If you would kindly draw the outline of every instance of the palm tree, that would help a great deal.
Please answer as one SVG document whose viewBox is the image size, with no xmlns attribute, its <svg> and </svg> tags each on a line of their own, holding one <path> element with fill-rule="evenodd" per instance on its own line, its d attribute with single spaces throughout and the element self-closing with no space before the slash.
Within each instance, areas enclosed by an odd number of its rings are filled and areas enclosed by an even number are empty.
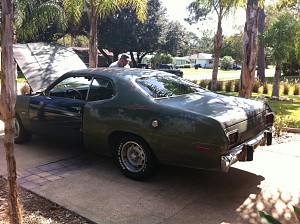
<svg viewBox="0 0 300 224">
<path fill-rule="evenodd" d="M 124 7 L 129 5 L 135 9 L 138 19 L 142 21 L 146 20 L 146 12 L 147 0 L 105 0 L 107 1 L 99 0 L 63 0 L 63 4 L 67 18 L 70 20 L 74 21 L 74 24 L 79 23 L 84 12 L 88 13 L 90 29 L 89 36 L 89 67 L 97 67 L 98 62 L 97 51 L 98 44 L 97 43 L 97 25 L 98 19 L 106 18 L 109 15 Z"/>
<path fill-rule="evenodd" d="M 46 3 L 38 2 L 38 4 L 33 5 L 33 1 L 19 1 L 15 6 L 15 15 L 13 8 L 12 0 L 2 0 L 2 19 L 1 46 L 2 50 L 1 65 L 1 86 L 0 111 L 5 127 L 4 146 L 6 153 L 8 176 L 8 188 L 9 194 L 8 199 L 10 219 L 10 223 L 17 224 L 21 223 L 21 210 L 18 195 L 17 183 L 16 164 L 14 153 L 14 139 L 16 91 L 16 66 L 13 57 L 13 43 L 16 43 L 15 28 L 18 30 L 17 36 L 26 38 L 34 36 L 39 30 L 54 22 L 56 22 L 63 29 L 62 8 L 52 2 Z"/>
<path fill-rule="evenodd" d="M 40 30 L 43 30 L 50 26 L 55 24 L 59 30 L 64 31 L 67 25 L 65 18 L 64 13 L 62 6 L 55 1 L 48 1 L 46 2 L 42 0 L 34 1 L 19 0 L 15 6 L 15 14 L 16 16 L 15 23 L 17 38 L 23 39 L 30 39 L 37 35 Z"/>
<path fill-rule="evenodd" d="M 1 87 L 0 110 L 5 127 L 4 146 L 6 153 L 6 157 L 8 173 L 8 189 L 9 193 L 8 202 L 10 211 L 9 215 L 10 219 L 10 223 L 15 224 L 21 223 L 21 217 L 20 206 L 18 197 L 17 184 L 16 163 L 14 155 L 14 119 L 16 98 L 15 69 L 13 57 L 13 51 L 12 47 L 13 43 L 13 13 L 12 0 L 2 0 L 2 30 L 1 34 L 2 38 L 1 43 L 2 52 L 1 59 Z"/>
<path fill-rule="evenodd" d="M 258 23 L 259 9 L 258 0 L 248 0 L 246 10 L 246 21 L 244 29 L 243 44 L 243 63 L 241 73 L 240 82 L 239 95 L 248 98 L 250 98 L 252 94 L 252 87 L 253 87 L 256 68 L 256 63 L 258 48 Z"/>
<path fill-rule="evenodd" d="M 221 54 L 223 40 L 222 21 L 225 16 L 229 13 L 231 9 L 237 6 L 238 0 L 225 0 L 227 1 L 221 0 L 196 0 L 187 7 L 190 12 L 190 16 L 187 20 L 190 24 L 198 21 L 202 18 L 207 16 L 210 13 L 215 12 L 217 15 L 217 29 L 214 40 L 214 58 L 212 76 L 211 90 L 216 90 L 217 86 L 217 78 L 219 62 Z"/>
</svg>

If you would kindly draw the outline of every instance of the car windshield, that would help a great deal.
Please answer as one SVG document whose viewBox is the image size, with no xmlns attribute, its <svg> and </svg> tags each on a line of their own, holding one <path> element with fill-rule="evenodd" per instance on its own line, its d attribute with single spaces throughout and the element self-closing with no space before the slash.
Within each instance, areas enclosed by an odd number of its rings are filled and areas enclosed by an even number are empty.
<svg viewBox="0 0 300 224">
<path fill-rule="evenodd" d="M 154 98 L 158 98 L 176 96 L 197 92 L 201 90 L 197 85 L 185 80 L 178 77 L 176 76 L 172 76 L 164 75 L 162 76 L 157 76 L 143 77 L 136 80 L 137 84 L 139 84 L 148 94 Z"/>
</svg>

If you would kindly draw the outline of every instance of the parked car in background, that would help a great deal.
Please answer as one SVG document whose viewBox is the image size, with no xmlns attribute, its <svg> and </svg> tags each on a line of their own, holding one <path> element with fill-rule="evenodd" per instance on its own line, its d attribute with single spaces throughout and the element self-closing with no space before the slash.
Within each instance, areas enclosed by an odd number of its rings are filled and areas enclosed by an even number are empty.
<svg viewBox="0 0 300 224">
<path fill-rule="evenodd" d="M 147 69 L 151 69 L 151 65 L 140 63 L 136 65 L 136 68 L 142 68 Z"/>
<path fill-rule="evenodd" d="M 236 70 L 241 70 L 242 66 L 238 64 L 233 64 L 232 68 Z"/>
<path fill-rule="evenodd" d="M 174 74 L 180 77 L 183 77 L 183 71 L 182 71 L 178 69 L 172 64 L 158 64 L 157 66 L 157 70 L 163 71 Z"/>
</svg>

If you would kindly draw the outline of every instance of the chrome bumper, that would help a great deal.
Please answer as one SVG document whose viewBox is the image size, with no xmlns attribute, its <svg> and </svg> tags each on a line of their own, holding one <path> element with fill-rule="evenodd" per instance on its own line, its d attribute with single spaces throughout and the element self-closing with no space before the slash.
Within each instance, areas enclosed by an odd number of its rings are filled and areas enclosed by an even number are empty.
<svg viewBox="0 0 300 224">
<path fill-rule="evenodd" d="M 267 142 L 267 146 L 272 144 L 272 134 L 275 130 L 276 129 L 272 126 L 267 128 L 267 129 L 260 133 L 256 136 L 248 141 L 232 149 L 225 155 L 221 156 L 221 171 L 223 172 L 227 172 L 231 165 L 237 162 L 238 161 L 252 161 L 253 159 L 253 153 L 255 148 L 263 142 Z"/>
</svg>

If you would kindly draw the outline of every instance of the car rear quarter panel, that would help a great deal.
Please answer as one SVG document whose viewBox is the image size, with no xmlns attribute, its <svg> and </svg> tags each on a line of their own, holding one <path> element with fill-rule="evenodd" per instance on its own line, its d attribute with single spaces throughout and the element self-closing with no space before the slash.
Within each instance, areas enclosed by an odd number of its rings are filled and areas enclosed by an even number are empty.
<svg viewBox="0 0 300 224">
<path fill-rule="evenodd" d="M 115 132 L 130 133 L 139 136 L 147 142 L 153 151 L 158 160 L 164 163 L 200 168 L 211 169 L 219 169 L 220 163 L 220 155 L 226 151 L 228 146 L 228 140 L 221 125 L 214 119 L 198 115 L 185 111 L 160 105 L 154 102 L 138 103 L 124 105 L 117 100 L 113 101 L 91 103 L 86 105 L 83 125 L 84 141 L 86 146 L 91 149 L 105 154 L 110 152 L 107 140 L 110 134 Z M 158 127 L 152 127 L 153 120 L 158 120 Z"/>
</svg>

